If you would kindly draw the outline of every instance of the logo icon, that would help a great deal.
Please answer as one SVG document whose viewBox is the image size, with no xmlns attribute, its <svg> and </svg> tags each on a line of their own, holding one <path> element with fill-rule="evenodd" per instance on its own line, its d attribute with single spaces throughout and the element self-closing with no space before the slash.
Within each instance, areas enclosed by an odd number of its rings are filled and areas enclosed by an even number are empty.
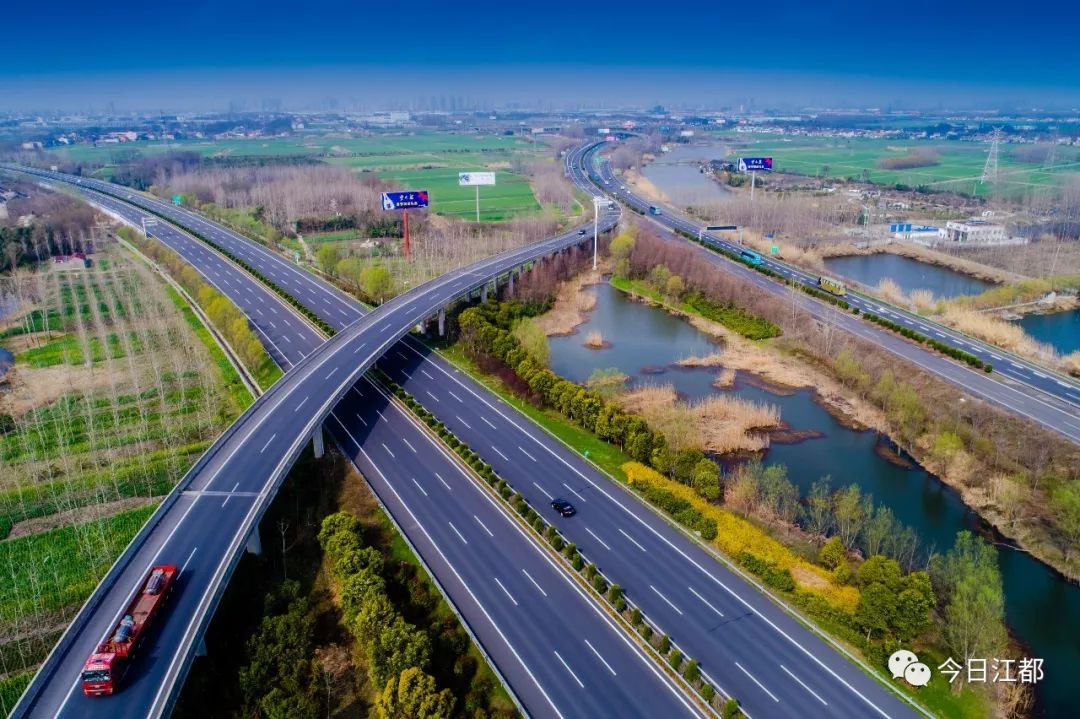
<svg viewBox="0 0 1080 719">
<path fill-rule="evenodd" d="M 931 678 L 930 668 L 924 663 L 920 662 L 915 654 L 909 650 L 901 649 L 893 653 L 889 658 L 887 664 L 894 679 L 904 678 L 910 685 L 917 687 L 926 686 Z"/>
</svg>

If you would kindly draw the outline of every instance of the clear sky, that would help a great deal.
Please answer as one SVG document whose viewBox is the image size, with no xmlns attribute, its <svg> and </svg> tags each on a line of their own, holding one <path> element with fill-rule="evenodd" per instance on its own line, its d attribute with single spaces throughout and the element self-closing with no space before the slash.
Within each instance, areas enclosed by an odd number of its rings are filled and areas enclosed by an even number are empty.
<svg viewBox="0 0 1080 719">
<path fill-rule="evenodd" d="M 837 104 L 924 107 L 1080 107 L 1080 4 L 1073 2 L 1008 3 L 947 0 L 860 1 L 810 0 L 639 2 L 512 0 L 413 0 L 406 2 L 304 0 L 270 1 L 91 2 L 14 0 L 0 13 L 0 109 L 99 109 L 110 103 L 122 109 L 224 109 L 234 102 L 253 110 L 274 99 L 289 107 L 373 107 L 389 104 L 407 106 L 434 96 L 455 96 L 499 106 L 507 103 L 585 106 L 665 103 L 767 107 Z"/>
</svg>

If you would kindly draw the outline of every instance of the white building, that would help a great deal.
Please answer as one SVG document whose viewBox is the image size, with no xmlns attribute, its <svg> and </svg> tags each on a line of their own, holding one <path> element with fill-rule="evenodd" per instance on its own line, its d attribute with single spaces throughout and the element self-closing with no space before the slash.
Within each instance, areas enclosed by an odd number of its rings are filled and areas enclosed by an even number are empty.
<svg viewBox="0 0 1080 719">
<path fill-rule="evenodd" d="M 979 219 L 971 219 L 964 221 L 947 221 L 946 226 L 946 243 L 958 246 L 987 246 L 1024 245 L 1028 243 L 1028 239 L 1023 237 L 1009 237 L 1004 226 Z"/>
<path fill-rule="evenodd" d="M 1004 226 L 990 223 L 984 220 L 968 220 L 966 221 L 948 221 L 946 225 L 947 236 L 950 241 L 963 244 L 996 244 L 1008 239 Z"/>
</svg>

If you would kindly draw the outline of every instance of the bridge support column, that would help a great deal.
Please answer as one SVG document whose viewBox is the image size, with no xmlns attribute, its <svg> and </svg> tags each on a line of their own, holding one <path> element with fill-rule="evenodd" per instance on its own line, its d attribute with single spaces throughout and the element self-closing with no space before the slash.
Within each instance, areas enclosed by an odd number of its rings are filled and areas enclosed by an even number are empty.
<svg viewBox="0 0 1080 719">
<path fill-rule="evenodd" d="M 314 455 L 316 459 L 323 457 L 324 453 L 323 428 L 322 423 L 320 423 L 313 433 L 312 436 Z"/>
<path fill-rule="evenodd" d="M 195 655 L 197 657 L 204 657 L 208 655 L 207 648 L 205 642 L 205 638 L 200 638 L 200 639 L 196 648 Z"/>
<path fill-rule="evenodd" d="M 488 284 L 485 282 L 481 289 L 481 303 L 486 303 L 488 295 Z"/>
<path fill-rule="evenodd" d="M 440 308 L 438 314 L 438 333 L 440 337 L 445 336 L 445 330 L 446 312 L 445 308 Z"/>
<path fill-rule="evenodd" d="M 250 534 L 245 548 L 248 553 L 258 556 L 262 554 L 261 538 L 257 525 Z"/>
<path fill-rule="evenodd" d="M 508 277 L 508 294 L 513 297 L 514 291 L 515 269 L 512 268 L 509 272 Z"/>
</svg>

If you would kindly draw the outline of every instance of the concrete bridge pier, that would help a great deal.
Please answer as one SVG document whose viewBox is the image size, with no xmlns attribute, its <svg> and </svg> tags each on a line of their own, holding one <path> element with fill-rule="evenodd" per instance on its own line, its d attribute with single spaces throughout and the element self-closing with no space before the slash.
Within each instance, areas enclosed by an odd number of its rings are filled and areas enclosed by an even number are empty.
<svg viewBox="0 0 1080 719">
<path fill-rule="evenodd" d="M 252 531 L 248 539 L 245 550 L 248 553 L 258 556 L 262 554 L 261 538 L 258 526 L 256 526 Z"/>
<path fill-rule="evenodd" d="M 508 294 L 513 297 L 514 291 L 515 269 L 512 268 L 509 272 L 508 277 Z"/>
<path fill-rule="evenodd" d="M 439 309 L 438 316 L 438 333 L 440 337 L 445 336 L 445 330 L 446 312 L 445 307 Z"/>
<path fill-rule="evenodd" d="M 322 423 L 320 423 L 313 432 L 312 436 L 314 455 L 316 459 L 320 458 L 324 456 L 324 451 L 323 428 Z"/>
<path fill-rule="evenodd" d="M 485 282 L 481 289 L 481 303 L 486 303 L 488 294 L 488 284 Z"/>
<path fill-rule="evenodd" d="M 205 642 L 205 638 L 200 638 L 200 639 L 196 648 L 195 655 L 197 657 L 204 657 L 208 655 L 207 648 Z"/>
</svg>

